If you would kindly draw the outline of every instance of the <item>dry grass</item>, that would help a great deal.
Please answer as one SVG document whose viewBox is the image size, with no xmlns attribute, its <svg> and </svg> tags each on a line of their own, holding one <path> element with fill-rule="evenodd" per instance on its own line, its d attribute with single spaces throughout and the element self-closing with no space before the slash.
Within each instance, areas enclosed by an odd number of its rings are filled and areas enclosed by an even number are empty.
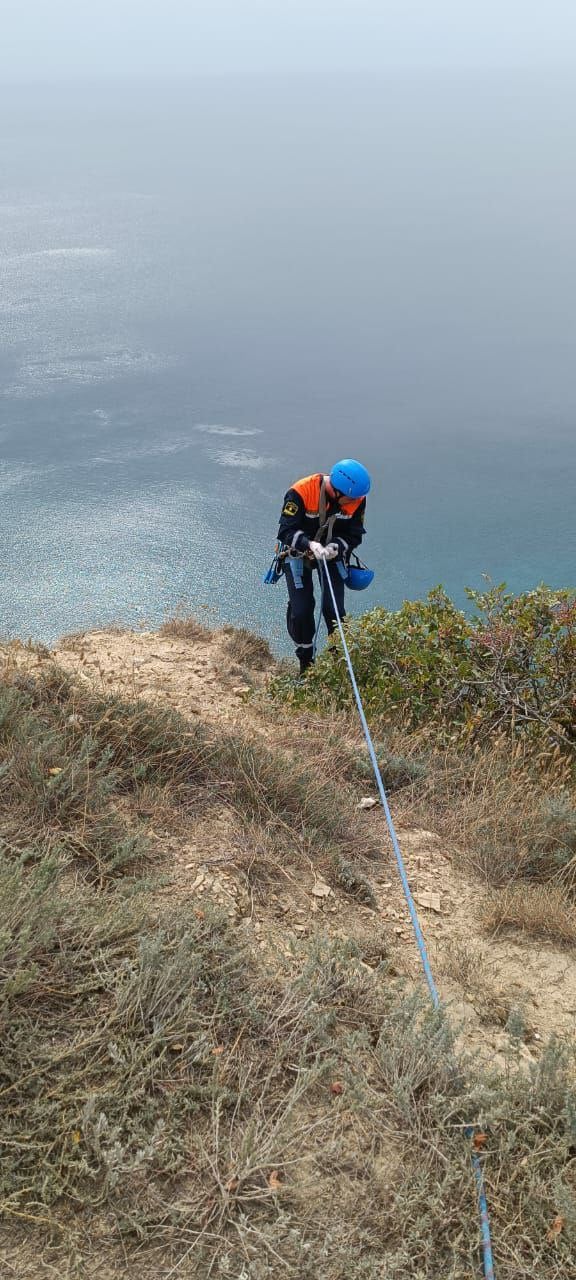
<svg viewBox="0 0 576 1280">
<path fill-rule="evenodd" d="M 73 632 L 64 634 L 58 641 L 58 647 L 64 651 L 77 652 L 81 651 L 85 646 L 87 637 L 92 637 L 96 635 L 109 635 L 117 637 L 129 634 L 133 629 L 124 624 L 111 624 L 104 626 L 91 628 L 89 632 L 83 631 Z M 46 651 L 45 656 L 50 652 Z"/>
<path fill-rule="evenodd" d="M 480 748 L 438 748 L 430 731 L 402 735 L 377 721 L 372 727 L 387 792 L 394 795 L 394 818 L 402 824 L 435 830 L 454 852 L 454 864 L 486 885 L 505 891 L 486 897 L 485 916 L 487 929 L 516 928 L 528 936 L 545 937 L 565 945 L 576 941 L 573 904 L 576 898 L 576 789 L 570 765 L 558 755 L 553 759 L 535 760 L 533 751 L 503 736 Z M 279 717 L 278 737 L 285 745 L 305 737 L 316 763 L 335 784 L 345 779 L 357 795 L 373 781 L 365 747 L 347 713 L 333 711 L 329 717 L 292 708 L 288 728 Z M 496 991 L 493 1003 L 498 1012 L 506 1006 L 506 998 Z M 273 718 L 279 711 L 273 704 L 267 713 Z"/>
<path fill-rule="evenodd" d="M 513 1076 L 489 1082 L 470 1081 L 455 1060 L 449 1027 L 417 996 L 394 990 L 383 967 L 369 974 L 352 946 L 317 937 L 302 949 L 298 974 L 259 969 L 239 930 L 217 919 L 189 921 L 182 912 L 159 931 L 146 909 L 102 896 L 60 898 L 56 868 L 37 868 L 31 877 L 2 863 L 0 876 L 11 944 L 1 974 L 8 1001 L 0 1133 L 6 1153 L 0 1185 L 4 1217 L 39 1221 L 63 1259 L 73 1247 L 77 1276 L 90 1276 L 98 1250 L 122 1239 L 127 1276 L 146 1275 L 146 1244 L 161 1243 L 183 1277 L 235 1279 L 243 1273 L 296 1280 L 378 1280 L 384 1274 L 414 1280 L 414 1258 L 420 1258 L 422 1276 L 446 1275 L 466 1280 L 477 1268 L 477 1223 L 468 1150 L 461 1128 L 470 1118 L 490 1131 L 486 1173 L 499 1273 L 558 1280 L 571 1256 L 574 1222 L 570 1217 L 554 1251 L 541 1252 L 546 1226 L 569 1199 L 571 1182 L 565 1154 L 570 1138 L 570 1065 L 557 1047 L 518 1089 Z M 75 1213 L 84 1209 L 75 1234 Z"/>
<path fill-rule="evenodd" d="M 384 940 L 367 935 L 360 947 L 315 934 L 288 963 L 264 961 L 244 927 L 177 901 L 164 907 L 121 866 L 102 880 L 77 858 L 77 832 L 94 821 L 133 824 L 138 805 L 143 838 L 156 795 L 186 813 L 190 826 L 214 804 L 232 814 L 248 843 L 260 841 L 262 866 L 252 861 L 252 882 L 266 893 L 265 860 L 290 891 L 306 862 L 360 850 L 363 824 L 354 827 L 353 792 L 265 743 L 239 740 L 148 706 L 92 696 L 51 667 L 39 676 L 11 672 L 1 689 L 0 738 L 2 796 L 0 868 L 0 991 L 3 1019 L 0 1208 L 6 1222 L 25 1223 L 52 1273 L 86 1278 L 97 1273 L 102 1251 L 116 1250 L 117 1274 L 138 1280 L 154 1270 L 145 1249 L 162 1248 L 162 1267 L 185 1280 L 294 1280 L 469 1279 L 478 1269 L 478 1226 L 465 1126 L 472 1119 L 490 1132 L 486 1172 L 499 1276 L 553 1280 L 569 1275 L 574 1256 L 573 1061 L 555 1044 L 519 1085 L 513 1073 L 486 1081 L 455 1059 L 449 1026 L 420 997 L 396 984 L 387 969 Z M 561 1213 L 565 1224 L 553 1247 L 546 1246 L 546 1228 Z M 355 892 L 361 889 L 355 868 L 339 864 Z"/>
<path fill-rule="evenodd" d="M 274 664 L 275 660 L 267 642 L 264 638 L 244 628 L 227 625 L 222 628 L 222 633 L 225 638 L 223 647 L 226 654 L 238 664 L 254 670 L 266 670 Z"/>
<path fill-rule="evenodd" d="M 47 662 L 34 675 L 19 667 L 7 672 L 0 686 L 0 749 L 4 761 L 0 782 L 0 834 L 22 852 L 31 844 L 42 850 L 55 847 L 101 883 L 110 876 L 141 866 L 149 848 L 144 827 L 138 818 L 141 798 L 149 808 L 153 794 L 171 797 L 172 804 L 203 805 L 208 767 L 207 741 L 199 727 L 193 739 L 186 723 L 169 711 L 155 710 L 145 703 L 131 704 L 119 698 L 99 696 L 78 685 L 56 665 Z"/>
<path fill-rule="evenodd" d="M 165 637 L 192 642 L 207 642 L 213 633 L 207 626 L 191 615 L 177 613 L 172 617 L 164 621 L 159 628 L 159 634 Z"/>
<path fill-rule="evenodd" d="M 259 704 L 259 711 L 262 717 L 273 729 L 275 742 L 289 752 L 301 755 L 301 743 L 305 741 L 308 758 L 314 761 L 315 767 L 336 785 L 349 787 L 357 792 L 359 787 L 369 790 L 375 786 L 373 770 L 365 740 L 358 722 L 347 713 L 331 708 L 329 716 L 312 711 L 280 707 L 264 695 Z M 423 784 L 428 772 L 429 747 L 420 734 L 402 738 L 380 723 L 373 725 L 373 736 L 376 753 L 385 786 L 389 794 L 405 790 L 412 796 L 420 796 L 424 790 Z"/>
<path fill-rule="evenodd" d="M 497 934 L 509 929 L 514 929 L 530 937 L 548 939 L 556 944 L 573 945 L 576 941 L 576 909 L 567 903 L 565 894 L 559 887 L 552 885 L 538 885 L 517 884 L 487 893 L 481 901 L 479 911 L 483 927 L 492 934 Z"/>
<path fill-rule="evenodd" d="M 477 943 L 461 939 L 446 938 L 443 943 L 441 955 L 438 959 L 438 972 L 455 984 L 466 999 L 472 1003 L 482 1023 L 506 1028 L 512 1011 L 518 1010 L 518 992 L 512 988 L 507 988 L 499 976 L 497 963 L 491 961 L 484 947 Z"/>
<path fill-rule="evenodd" d="M 218 811 L 224 806 L 236 819 L 239 847 L 246 844 L 245 832 L 254 848 L 264 845 L 266 862 L 276 859 L 279 866 L 331 868 L 337 852 L 359 865 L 374 852 L 365 828 L 354 810 L 354 795 L 325 779 L 322 770 L 293 760 L 261 739 L 230 735 L 196 722 L 193 729 L 175 711 L 92 693 L 49 662 L 34 675 L 19 667 L 7 672 L 0 688 L 0 746 L 5 752 L 4 776 L 0 779 L 0 824 L 5 836 L 20 849 L 40 839 L 43 848 L 57 846 L 99 881 L 142 863 L 147 854 L 146 821 L 171 812 L 173 826 L 179 815 L 189 823 L 212 807 Z"/>
<path fill-rule="evenodd" d="M 541 771 L 530 757 L 502 738 L 479 750 L 431 750 L 429 736 L 421 734 L 402 739 L 389 738 L 391 750 L 403 741 L 407 758 L 425 759 L 426 767 L 410 787 L 405 787 L 395 799 L 395 812 L 403 821 L 435 830 L 454 851 L 456 865 L 491 886 L 506 886 L 511 882 L 553 884 L 559 886 L 570 900 L 576 888 L 576 785 L 566 762 L 558 760 Z"/>
</svg>

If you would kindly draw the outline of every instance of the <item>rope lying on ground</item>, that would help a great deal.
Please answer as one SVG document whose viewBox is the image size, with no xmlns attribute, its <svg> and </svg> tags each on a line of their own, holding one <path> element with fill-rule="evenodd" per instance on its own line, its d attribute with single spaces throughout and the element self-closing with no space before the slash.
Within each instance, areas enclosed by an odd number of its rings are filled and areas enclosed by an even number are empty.
<svg viewBox="0 0 576 1280">
<path fill-rule="evenodd" d="M 388 802 L 370 731 L 367 722 L 331 580 L 326 561 L 320 561 L 319 568 L 322 580 L 322 597 L 326 580 L 330 591 L 334 612 L 347 665 L 349 675 L 373 770 L 388 828 L 400 877 L 415 934 L 425 976 L 434 1008 L 439 1008 L 440 1001 L 431 968 L 424 938 L 420 924 Z M 489 1218 L 481 1162 L 477 1152 L 471 1152 L 479 1203 L 483 1254 L 483 1267 L 485 1280 L 495 1280 Z M 472 1136 L 471 1128 L 466 1135 Z"/>
</svg>

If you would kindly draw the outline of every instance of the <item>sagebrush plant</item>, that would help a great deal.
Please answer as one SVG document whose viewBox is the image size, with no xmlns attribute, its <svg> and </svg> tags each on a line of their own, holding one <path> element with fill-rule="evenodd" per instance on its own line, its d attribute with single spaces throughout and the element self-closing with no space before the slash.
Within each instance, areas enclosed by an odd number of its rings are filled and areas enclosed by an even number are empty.
<svg viewBox="0 0 576 1280">
<path fill-rule="evenodd" d="M 75 1207 L 82 1210 L 85 1275 L 91 1270 L 90 1214 L 100 1242 L 122 1240 L 124 1266 L 136 1245 L 143 1265 L 142 1243 L 162 1241 L 175 1260 L 190 1258 L 184 1275 L 253 1276 L 327 1277 L 392 1275 L 402 1280 L 445 1274 L 465 1280 L 478 1269 L 478 1223 L 465 1125 L 470 1121 L 490 1130 L 489 1151 L 485 1169 L 497 1263 L 503 1276 L 559 1278 L 570 1265 L 576 1221 L 571 1205 L 576 1106 L 570 1057 L 557 1045 L 519 1086 L 513 1073 L 481 1081 L 455 1054 L 451 1029 L 422 995 L 394 987 L 383 967 L 369 975 L 351 944 L 316 937 L 302 948 L 298 974 L 259 970 L 242 931 L 217 917 L 191 920 L 183 909 L 159 928 L 145 907 L 97 893 L 61 897 L 55 865 L 19 866 L 0 862 L 0 898 L 9 911 L 1 966 L 6 1034 L 1 1076 L 0 1136 L 5 1153 L 0 1184 L 4 1217 L 44 1222 L 54 1241 L 69 1232 Z M 545 1235 L 559 1213 L 563 1231 L 551 1249 Z"/>
<path fill-rule="evenodd" d="M 358 900 L 365 903 L 376 910 L 379 906 L 373 886 L 363 870 L 340 853 L 335 855 L 333 863 L 333 877 L 338 886 Z"/>
<path fill-rule="evenodd" d="M 515 737 L 526 736 L 552 752 L 556 748 L 573 758 L 576 753 L 576 596 L 569 590 L 555 591 L 545 586 L 514 596 L 503 583 L 484 592 L 466 591 L 473 608 L 470 615 L 459 609 L 440 586 L 433 589 L 424 601 L 406 601 L 397 612 L 379 607 L 346 622 L 346 633 L 354 668 L 366 707 L 373 715 L 393 716 L 411 729 L 434 723 L 451 736 L 479 740 L 501 730 Z M 284 677 L 278 677 L 277 692 L 302 704 L 318 704 L 330 694 L 338 706 L 348 704 L 352 696 L 343 656 L 338 656 L 338 640 L 334 640 L 305 680 L 296 686 Z"/>
</svg>

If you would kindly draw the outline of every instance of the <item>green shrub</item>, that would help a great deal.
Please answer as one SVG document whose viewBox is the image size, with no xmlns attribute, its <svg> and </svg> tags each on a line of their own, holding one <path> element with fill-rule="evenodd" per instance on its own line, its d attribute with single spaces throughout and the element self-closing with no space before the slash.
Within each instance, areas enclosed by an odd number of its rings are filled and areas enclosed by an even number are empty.
<svg viewBox="0 0 576 1280">
<path fill-rule="evenodd" d="M 504 583 L 484 593 L 466 592 L 475 610 L 470 616 L 456 607 L 440 586 L 432 590 L 425 601 L 406 602 L 394 613 L 380 607 L 346 621 L 347 638 L 356 675 L 367 710 L 374 715 L 392 717 L 408 727 L 437 726 L 446 734 L 478 740 L 496 731 L 529 738 L 550 753 L 556 748 L 573 758 L 576 752 L 576 599 L 568 590 L 555 592 L 545 586 L 517 596 L 506 591 Z M 339 707 L 349 704 L 352 696 L 344 656 L 334 658 L 338 642 L 333 642 L 304 681 L 289 684 L 283 676 L 272 687 L 278 695 L 300 703 L 321 706 L 328 692 Z"/>
</svg>

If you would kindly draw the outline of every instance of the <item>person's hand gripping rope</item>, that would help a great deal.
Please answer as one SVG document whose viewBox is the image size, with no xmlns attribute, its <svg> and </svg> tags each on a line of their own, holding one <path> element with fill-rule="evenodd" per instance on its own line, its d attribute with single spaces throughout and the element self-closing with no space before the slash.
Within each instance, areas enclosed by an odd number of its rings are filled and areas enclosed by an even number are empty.
<svg viewBox="0 0 576 1280">
<path fill-rule="evenodd" d="M 308 550 L 318 561 L 323 560 L 327 558 L 327 554 L 328 548 L 316 541 L 311 540 L 309 543 Z"/>
<path fill-rule="evenodd" d="M 330 560 L 336 558 L 339 553 L 339 547 L 337 543 L 332 542 L 325 546 L 315 541 L 310 541 L 308 549 L 317 560 Z"/>
</svg>

